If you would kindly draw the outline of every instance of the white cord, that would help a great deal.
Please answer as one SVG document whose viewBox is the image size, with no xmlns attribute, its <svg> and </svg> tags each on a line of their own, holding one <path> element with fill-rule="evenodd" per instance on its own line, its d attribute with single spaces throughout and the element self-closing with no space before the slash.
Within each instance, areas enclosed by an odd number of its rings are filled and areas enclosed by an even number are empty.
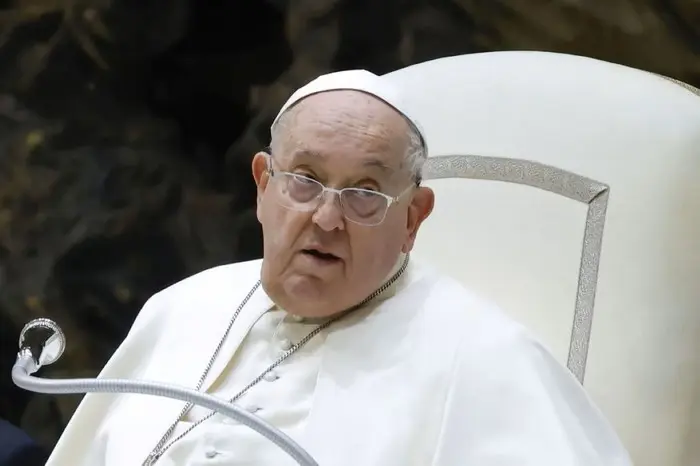
<svg viewBox="0 0 700 466">
<path fill-rule="evenodd" d="M 19 353 L 17 360 L 12 369 L 12 380 L 19 387 L 29 391 L 48 394 L 118 393 L 128 393 L 150 395 L 169 398 L 192 403 L 218 412 L 237 421 L 262 435 L 274 443 L 289 455 L 301 466 L 318 466 L 318 464 L 310 455 L 288 436 L 268 423 L 225 400 L 193 390 L 159 382 L 138 381 L 119 379 L 75 379 L 55 380 L 43 379 L 32 376 L 37 367 L 30 353 L 24 351 Z"/>
</svg>

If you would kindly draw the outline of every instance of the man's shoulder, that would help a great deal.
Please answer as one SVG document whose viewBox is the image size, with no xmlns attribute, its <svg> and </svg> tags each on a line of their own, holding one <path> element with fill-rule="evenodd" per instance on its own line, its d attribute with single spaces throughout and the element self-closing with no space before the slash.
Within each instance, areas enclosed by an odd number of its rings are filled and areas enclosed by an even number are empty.
<svg viewBox="0 0 700 466">
<path fill-rule="evenodd" d="M 556 358 L 547 344 L 522 323 L 511 316 L 497 304 L 465 286 L 453 278 L 436 273 L 432 276 L 431 301 L 426 307 L 438 319 L 425 319 L 444 334 L 452 335 L 456 345 L 456 355 L 459 360 L 462 371 L 480 373 L 484 366 L 484 361 L 488 360 L 493 373 L 501 373 L 504 379 L 514 377 L 516 373 L 542 373 L 556 374 L 557 382 L 567 386 L 576 387 L 578 383 L 563 362 Z"/>
<path fill-rule="evenodd" d="M 197 311 L 202 312 L 216 312 L 228 303 L 242 298 L 259 281 L 262 259 L 228 264 L 213 267 L 194 274 L 177 282 L 154 294 L 143 306 L 132 327 L 130 334 L 134 334 L 152 325 L 162 326 L 164 317 L 168 322 L 177 322 L 171 317 Z"/>
<path fill-rule="evenodd" d="M 493 370 L 501 369 L 508 372 L 517 367 L 529 366 L 533 371 L 545 369 L 549 371 L 555 370 L 567 380 L 572 377 L 563 364 L 556 360 L 547 346 L 532 332 L 524 325 L 509 315 L 494 302 L 484 297 L 450 277 L 432 271 L 424 276 L 425 284 L 423 292 L 425 296 L 422 306 L 424 317 L 421 321 L 427 334 L 440 336 L 441 344 L 447 344 L 454 349 L 463 371 L 483 371 L 485 360 L 489 360 Z"/>
<path fill-rule="evenodd" d="M 262 259 L 258 259 L 249 261 L 225 264 L 209 268 L 183 279 L 171 285 L 160 292 L 158 294 L 164 297 L 171 298 L 175 298 L 184 294 L 190 296 L 193 294 L 199 294 L 208 295 L 212 293 L 220 294 L 226 292 L 234 292 L 242 286 L 250 288 L 249 286 L 259 280 Z"/>
<path fill-rule="evenodd" d="M 462 329 L 467 325 L 491 325 L 510 328 L 514 330 L 520 326 L 502 310 L 496 302 L 466 286 L 457 280 L 436 270 L 429 266 L 420 264 L 420 278 L 413 283 L 406 291 L 412 293 L 411 288 L 415 288 L 416 295 L 410 298 L 415 302 L 422 302 L 422 307 L 431 314 L 436 325 L 453 324 Z M 418 294 L 422 295 L 417 301 Z"/>
</svg>

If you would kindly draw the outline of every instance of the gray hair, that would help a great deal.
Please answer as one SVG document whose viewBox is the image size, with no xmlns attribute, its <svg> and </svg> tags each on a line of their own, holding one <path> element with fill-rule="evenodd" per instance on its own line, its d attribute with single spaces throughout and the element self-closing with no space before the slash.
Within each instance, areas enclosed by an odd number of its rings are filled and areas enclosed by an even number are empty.
<svg viewBox="0 0 700 466">
<path fill-rule="evenodd" d="M 408 133 L 409 141 L 407 153 L 405 157 L 406 164 L 416 183 L 417 184 L 421 184 L 423 168 L 428 156 L 426 145 L 417 127 L 411 122 L 407 120 L 409 131 Z"/>
<path fill-rule="evenodd" d="M 408 127 L 408 135 L 409 141 L 406 155 L 405 156 L 405 165 L 411 173 L 416 184 L 420 184 L 424 165 L 427 159 L 427 148 L 419 130 L 412 122 L 406 119 Z M 279 143 L 279 132 L 288 125 L 288 121 L 292 112 L 288 109 L 276 120 L 272 126 L 271 130 L 270 151 L 275 153 Z"/>
</svg>

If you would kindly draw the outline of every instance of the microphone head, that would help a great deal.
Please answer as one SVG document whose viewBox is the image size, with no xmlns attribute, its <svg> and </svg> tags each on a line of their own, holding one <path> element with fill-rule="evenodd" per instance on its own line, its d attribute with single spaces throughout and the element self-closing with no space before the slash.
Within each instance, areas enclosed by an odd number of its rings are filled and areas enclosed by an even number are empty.
<svg viewBox="0 0 700 466">
<path fill-rule="evenodd" d="M 62 356 L 66 346 L 66 340 L 64 332 L 61 329 L 53 320 L 43 318 L 33 320 L 26 324 L 20 333 L 19 342 L 19 346 L 20 352 L 27 351 L 31 354 L 38 369 L 43 366 L 52 364 Z"/>
</svg>

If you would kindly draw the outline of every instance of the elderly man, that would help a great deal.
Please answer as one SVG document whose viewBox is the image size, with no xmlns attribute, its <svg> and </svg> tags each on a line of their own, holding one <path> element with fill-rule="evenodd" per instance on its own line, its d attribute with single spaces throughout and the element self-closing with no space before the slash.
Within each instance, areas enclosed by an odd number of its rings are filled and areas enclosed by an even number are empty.
<svg viewBox="0 0 700 466">
<path fill-rule="evenodd" d="M 421 185 L 421 170 L 428 149 L 415 119 L 397 91 L 379 77 L 365 71 L 346 71 L 323 76 L 294 93 L 273 124 L 270 150 L 255 155 L 251 169 L 258 188 L 257 214 L 264 231 L 264 260 L 219 267 L 199 273 L 155 295 L 143 308 L 131 331 L 100 376 L 157 380 L 196 388 L 246 407 L 299 442 L 323 466 L 621 466 L 631 464 L 616 436 L 570 373 L 521 327 L 456 283 L 408 259 L 419 229 L 433 207 L 433 192 Z M 142 396 L 97 394 L 86 396 L 49 460 L 48 466 L 217 465 L 293 465 L 284 453 L 255 432 L 207 410 L 172 400 Z"/>
</svg>

